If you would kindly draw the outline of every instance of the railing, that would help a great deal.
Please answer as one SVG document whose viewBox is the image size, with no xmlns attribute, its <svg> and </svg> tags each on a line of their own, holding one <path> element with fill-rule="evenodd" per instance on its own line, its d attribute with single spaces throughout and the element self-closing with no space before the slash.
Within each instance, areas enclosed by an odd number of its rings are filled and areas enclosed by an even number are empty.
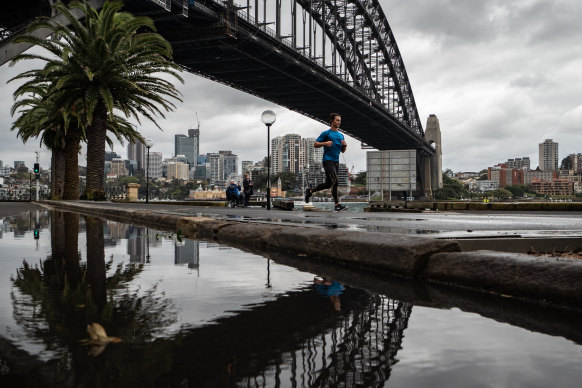
<svg viewBox="0 0 582 388">
<path fill-rule="evenodd" d="M 113 186 L 109 187 L 105 187 L 105 194 L 107 199 L 110 200 L 122 200 L 127 199 L 127 197 L 126 186 Z"/>
</svg>

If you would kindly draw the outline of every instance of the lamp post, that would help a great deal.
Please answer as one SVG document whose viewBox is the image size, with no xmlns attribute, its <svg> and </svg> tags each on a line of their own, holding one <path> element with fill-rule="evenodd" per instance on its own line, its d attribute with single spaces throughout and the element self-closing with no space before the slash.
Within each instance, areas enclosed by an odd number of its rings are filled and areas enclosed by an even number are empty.
<svg viewBox="0 0 582 388">
<path fill-rule="evenodd" d="M 149 203 L 149 171 L 150 153 L 150 149 L 153 145 L 153 140 L 150 138 L 146 138 L 145 141 L 145 145 L 147 149 L 147 153 L 146 174 L 146 203 Z"/>
<path fill-rule="evenodd" d="M 274 112 L 270 110 L 267 110 L 262 113 L 261 118 L 262 122 L 267 126 L 267 133 L 268 137 L 267 146 L 268 153 L 267 160 L 268 177 L 267 184 L 267 210 L 270 210 L 271 206 L 270 201 L 271 188 L 270 179 L 270 127 L 276 120 L 276 116 Z"/>
</svg>

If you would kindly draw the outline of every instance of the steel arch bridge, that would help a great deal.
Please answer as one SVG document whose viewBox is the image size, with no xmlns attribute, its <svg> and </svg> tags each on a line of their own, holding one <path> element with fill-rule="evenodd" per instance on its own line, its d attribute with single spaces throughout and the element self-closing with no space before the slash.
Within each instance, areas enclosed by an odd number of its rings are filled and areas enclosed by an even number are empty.
<svg viewBox="0 0 582 388">
<path fill-rule="evenodd" d="M 154 19 L 158 30 L 173 45 L 175 61 L 188 71 L 262 98 L 326 124 L 330 111 L 342 114 L 342 130 L 366 145 L 380 150 L 417 149 L 422 156 L 431 156 L 435 151 L 426 140 L 406 70 L 393 34 L 378 0 L 125 0 L 125 9 L 137 15 L 146 15 Z M 29 0 L 38 5 L 38 12 L 22 3 L 13 3 L 5 18 L 0 18 L 0 30 L 3 38 L 9 37 L 21 15 L 36 16 L 47 12 L 49 0 Z M 95 5 L 103 4 L 103 0 L 89 0 Z"/>
</svg>

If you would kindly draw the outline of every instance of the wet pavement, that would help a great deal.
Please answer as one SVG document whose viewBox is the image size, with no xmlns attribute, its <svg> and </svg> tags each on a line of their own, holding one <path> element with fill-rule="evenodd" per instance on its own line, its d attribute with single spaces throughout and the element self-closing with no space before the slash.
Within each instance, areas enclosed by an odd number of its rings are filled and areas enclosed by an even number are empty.
<svg viewBox="0 0 582 388">
<path fill-rule="evenodd" d="M 147 210 L 158 213 L 188 216 L 201 216 L 232 221 L 274 224 L 281 225 L 298 225 L 306 227 L 407 234 L 424 234 L 439 238 L 452 238 L 515 237 L 544 238 L 571 237 L 582 238 L 582 212 L 547 212 L 543 211 L 521 212 L 467 211 L 427 211 L 420 213 L 391 212 L 387 213 L 348 212 L 310 211 L 284 211 L 275 209 L 267 210 L 261 207 L 231 208 L 212 206 L 195 206 L 154 203 L 147 204 L 135 203 L 88 202 L 78 201 L 78 203 L 94 204 L 104 208 L 135 210 Z"/>
</svg>

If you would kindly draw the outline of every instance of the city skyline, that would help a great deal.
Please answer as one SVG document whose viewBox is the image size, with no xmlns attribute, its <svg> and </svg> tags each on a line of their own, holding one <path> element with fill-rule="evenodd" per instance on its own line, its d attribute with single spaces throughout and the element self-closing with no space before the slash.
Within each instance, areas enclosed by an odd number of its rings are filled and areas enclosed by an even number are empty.
<svg viewBox="0 0 582 388">
<path fill-rule="evenodd" d="M 577 2 L 564 0 L 509 3 L 494 1 L 469 1 L 435 2 L 380 0 L 397 41 L 412 87 L 422 123 L 424 128 L 429 114 L 436 114 L 440 122 L 443 146 L 443 168 L 455 171 L 477 171 L 516 157 L 530 157 L 533 169 L 539 165 L 537 145 L 550 137 L 560 144 L 560 161 L 569 154 L 581 152 L 578 134 L 582 120 L 582 94 L 578 86 L 582 78 L 578 69 L 582 67 L 582 49 L 577 43 L 582 37 L 576 18 L 582 11 L 582 5 Z M 139 128 L 144 137 L 153 138 L 154 146 L 150 149 L 169 156 L 173 154 L 174 136 L 197 126 L 196 111 L 200 122 L 200 153 L 210 153 L 229 148 L 243 160 L 259 161 L 266 155 L 267 135 L 259 116 L 265 109 L 273 109 L 277 115 L 277 120 L 271 129 L 271 138 L 294 132 L 304 137 L 317 137 L 327 126 L 301 116 L 276 105 L 185 72 L 185 85 L 178 85 L 184 100 L 175 111 L 158 120 L 163 132 L 145 120 Z M 9 129 L 14 119 L 9 116 L 15 84 L 6 85 L 6 81 L 32 65 L 9 67 L 6 63 L 0 70 L 3 97 L 0 101 L 0 129 L 0 159 L 8 164 L 15 160 L 24 160 L 30 168 L 39 149 L 38 140 L 31 140 L 25 146 Z M 341 161 L 358 171 L 365 169 L 365 150 L 361 150 L 359 142 L 348 137 L 348 150 Z M 49 166 L 50 154 L 42 148 L 39 162 L 44 169 Z M 114 151 L 125 157 L 126 147 L 116 143 Z M 84 150 L 79 160 L 81 165 L 86 164 Z"/>
</svg>

